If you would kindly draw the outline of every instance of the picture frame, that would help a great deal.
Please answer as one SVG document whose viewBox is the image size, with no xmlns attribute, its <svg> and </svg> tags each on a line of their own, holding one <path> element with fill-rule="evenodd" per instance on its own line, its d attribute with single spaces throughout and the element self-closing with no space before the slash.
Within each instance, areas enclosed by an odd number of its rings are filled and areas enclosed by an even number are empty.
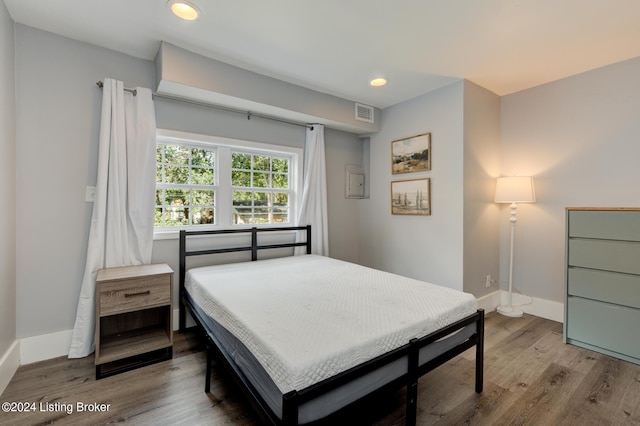
<svg viewBox="0 0 640 426">
<path fill-rule="evenodd" d="M 401 139 L 393 140 L 391 144 L 391 158 L 392 174 L 397 174 L 426 171 L 431 171 L 431 133 L 427 132 Z"/>
<path fill-rule="evenodd" d="M 430 188 L 430 178 L 417 179 L 394 181 L 391 182 L 391 211 L 393 215 L 412 215 L 427 216 L 431 215 Z"/>
</svg>

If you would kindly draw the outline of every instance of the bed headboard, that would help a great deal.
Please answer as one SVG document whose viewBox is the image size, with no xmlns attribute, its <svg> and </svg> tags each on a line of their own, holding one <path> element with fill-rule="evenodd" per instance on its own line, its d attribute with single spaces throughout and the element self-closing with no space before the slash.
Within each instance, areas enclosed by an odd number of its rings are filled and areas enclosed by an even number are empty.
<svg viewBox="0 0 640 426">
<path fill-rule="evenodd" d="M 256 261 L 258 257 L 258 250 L 285 248 L 292 248 L 306 246 L 306 254 L 311 254 L 311 225 L 305 226 L 282 227 L 270 228 L 260 228 L 254 227 L 246 229 L 212 230 L 199 230 L 193 231 L 181 230 L 179 238 L 179 294 L 181 313 L 180 317 L 181 327 L 183 326 L 182 300 L 184 293 L 184 285 L 186 270 L 186 257 L 194 256 L 249 251 L 251 252 L 251 260 Z M 218 235 L 221 234 L 251 234 L 251 245 L 247 246 L 188 251 L 186 248 L 187 237 L 195 236 Z M 277 232 L 283 231 L 306 231 L 306 237 L 304 242 L 283 243 L 263 245 L 258 244 L 258 234 L 262 233 Z"/>
</svg>

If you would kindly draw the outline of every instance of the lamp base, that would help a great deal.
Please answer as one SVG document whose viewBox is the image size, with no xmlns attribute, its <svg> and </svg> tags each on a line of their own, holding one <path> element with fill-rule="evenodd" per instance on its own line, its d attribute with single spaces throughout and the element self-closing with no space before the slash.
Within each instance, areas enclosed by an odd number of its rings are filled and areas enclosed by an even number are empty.
<svg viewBox="0 0 640 426">
<path fill-rule="evenodd" d="M 523 316 L 523 312 L 521 310 L 517 309 L 512 306 L 498 306 L 496 311 L 502 315 L 509 317 L 515 317 L 515 318 Z"/>
</svg>

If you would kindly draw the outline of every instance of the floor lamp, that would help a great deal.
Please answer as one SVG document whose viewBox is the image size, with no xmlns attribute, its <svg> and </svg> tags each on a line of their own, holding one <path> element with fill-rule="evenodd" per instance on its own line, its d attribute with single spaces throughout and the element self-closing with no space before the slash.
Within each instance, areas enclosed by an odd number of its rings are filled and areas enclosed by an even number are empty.
<svg viewBox="0 0 640 426">
<path fill-rule="evenodd" d="M 533 181 L 533 177 L 523 176 L 512 176 L 508 177 L 499 177 L 496 182 L 495 203 L 510 203 L 510 245 L 509 268 L 509 286 L 508 305 L 504 305 L 498 306 L 497 310 L 500 314 L 511 317 L 522 317 L 523 313 L 522 311 L 513 307 L 513 268 L 514 246 L 514 239 L 515 225 L 517 221 L 517 203 L 528 202 L 535 202 L 535 194 Z"/>
</svg>

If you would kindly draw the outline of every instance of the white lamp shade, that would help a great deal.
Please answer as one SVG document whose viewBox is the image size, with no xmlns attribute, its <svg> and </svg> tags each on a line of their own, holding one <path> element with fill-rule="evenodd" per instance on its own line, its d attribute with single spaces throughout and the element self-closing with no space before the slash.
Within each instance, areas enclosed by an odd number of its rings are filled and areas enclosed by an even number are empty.
<svg viewBox="0 0 640 426">
<path fill-rule="evenodd" d="M 533 178 L 528 176 L 510 176 L 508 177 L 499 177 L 496 182 L 495 201 L 497 203 L 509 203 L 534 202 L 536 201 L 534 187 Z"/>
</svg>

